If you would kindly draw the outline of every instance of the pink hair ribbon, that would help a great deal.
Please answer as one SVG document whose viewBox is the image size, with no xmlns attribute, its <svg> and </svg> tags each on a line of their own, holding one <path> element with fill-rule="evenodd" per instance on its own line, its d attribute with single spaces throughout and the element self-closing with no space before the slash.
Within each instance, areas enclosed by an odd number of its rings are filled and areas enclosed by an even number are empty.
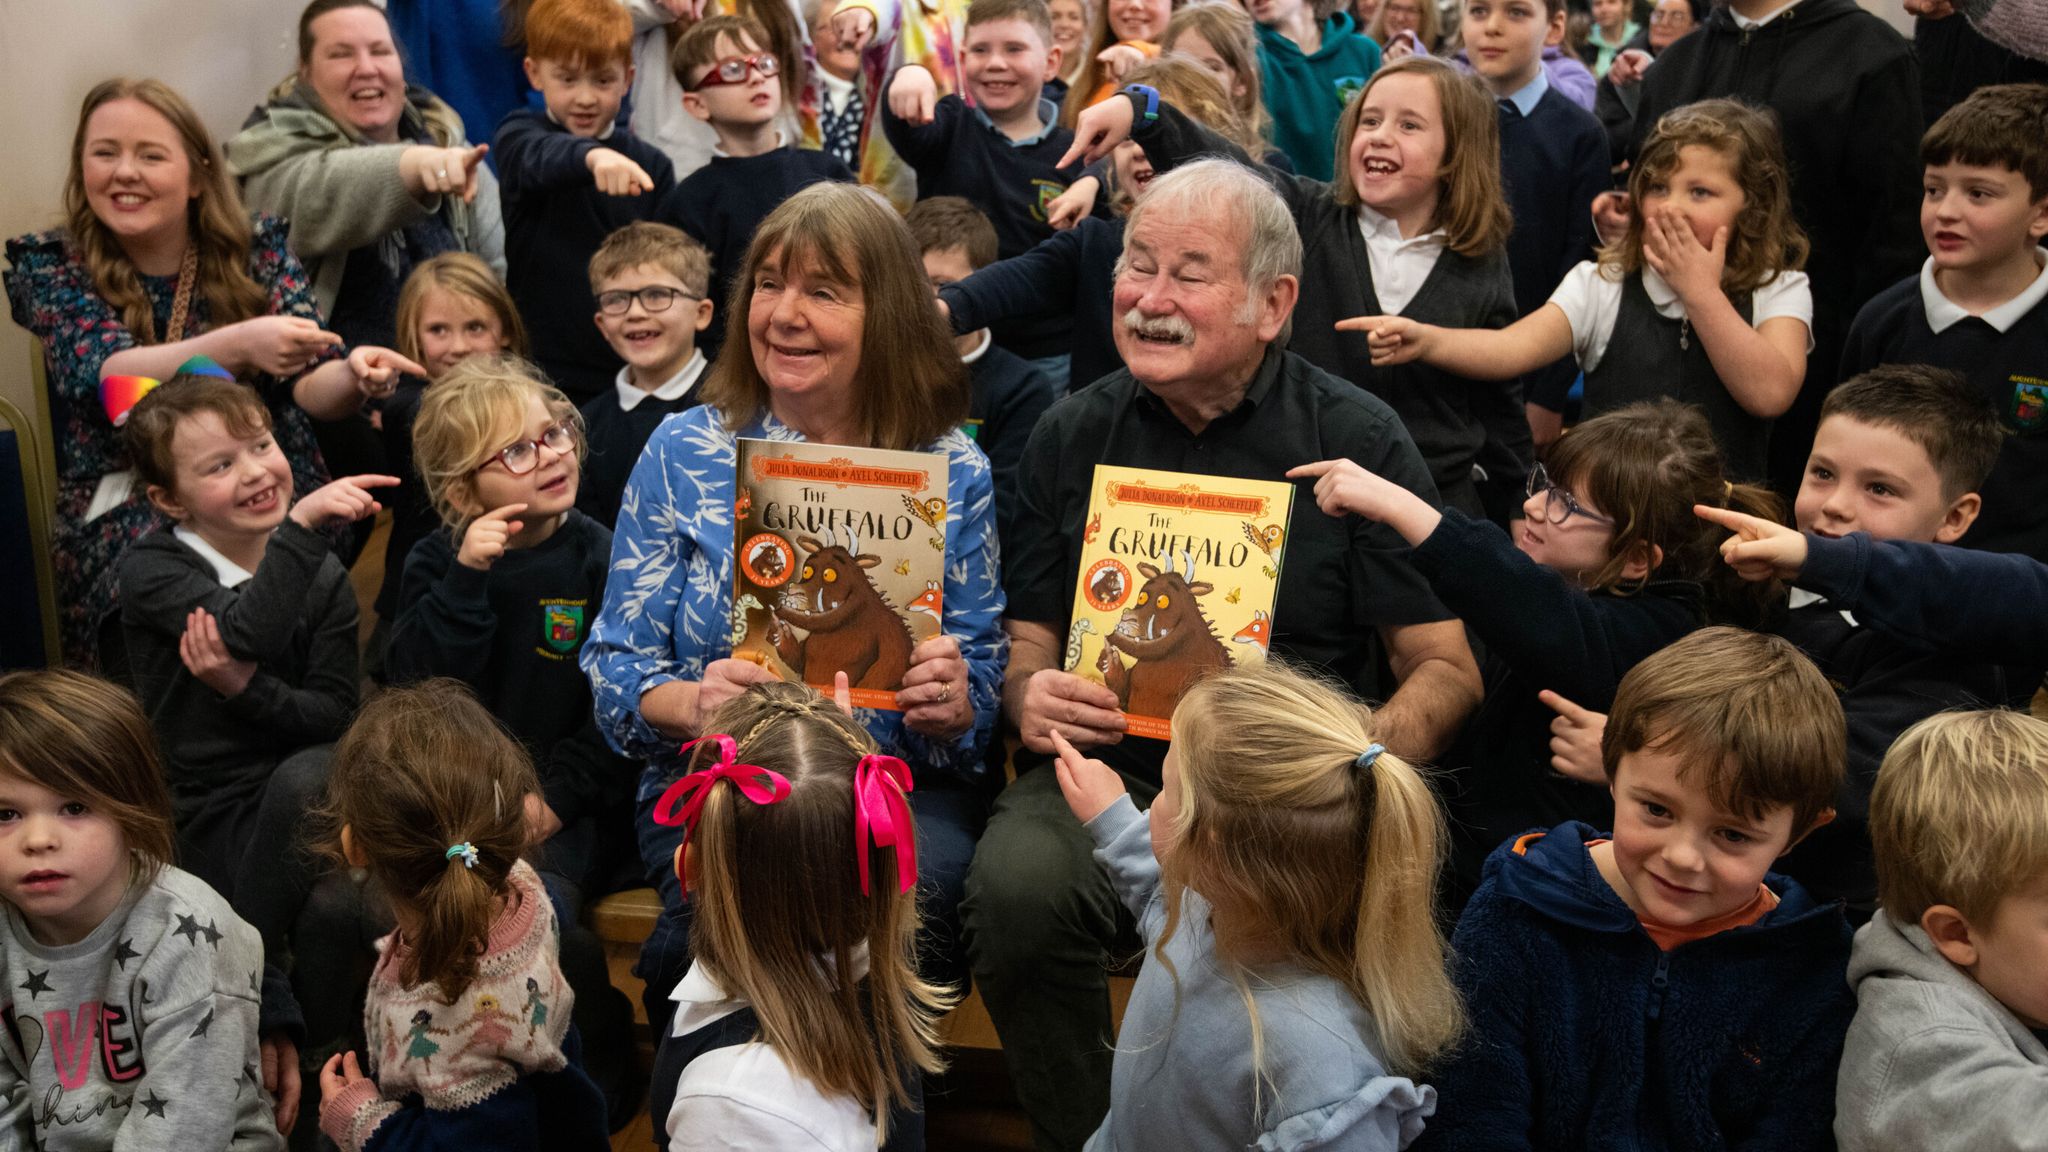
<svg viewBox="0 0 2048 1152">
<path fill-rule="evenodd" d="M 790 784 L 782 774 L 754 765 L 736 763 L 736 741 L 728 734 L 710 734 L 682 745 L 680 751 L 687 752 L 696 745 L 711 742 L 720 749 L 720 760 L 710 767 L 685 775 L 670 785 L 658 800 L 653 812 L 655 822 L 664 826 L 683 825 L 685 842 L 694 830 L 705 802 L 713 787 L 721 780 L 729 780 L 749 800 L 758 805 L 773 805 L 790 795 Z M 674 810 L 680 802 L 681 812 Z"/>
<path fill-rule="evenodd" d="M 899 892 L 912 891 L 918 876 L 916 857 L 914 822 L 906 794 L 914 788 L 908 765 L 898 757 L 870 754 L 858 761 L 853 778 L 858 870 L 863 894 L 870 892 L 869 865 L 869 844 L 896 849 Z"/>
</svg>

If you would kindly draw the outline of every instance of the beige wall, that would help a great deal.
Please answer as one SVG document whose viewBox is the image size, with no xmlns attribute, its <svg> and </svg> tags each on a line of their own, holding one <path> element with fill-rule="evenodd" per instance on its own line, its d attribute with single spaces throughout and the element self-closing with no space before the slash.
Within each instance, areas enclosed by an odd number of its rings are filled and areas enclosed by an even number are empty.
<svg viewBox="0 0 2048 1152">
<path fill-rule="evenodd" d="M 4 142 L 4 168 L 0 168 L 0 237 L 52 226 L 57 214 L 78 104 L 94 83 L 113 75 L 149 75 L 168 81 L 195 104 L 217 137 L 232 133 L 267 88 L 290 68 L 295 53 L 291 38 L 300 4 L 292 0 L 0 0 L 0 142 Z M 10 319 L 0 319 L 0 394 L 30 410 L 29 340 Z"/>
</svg>

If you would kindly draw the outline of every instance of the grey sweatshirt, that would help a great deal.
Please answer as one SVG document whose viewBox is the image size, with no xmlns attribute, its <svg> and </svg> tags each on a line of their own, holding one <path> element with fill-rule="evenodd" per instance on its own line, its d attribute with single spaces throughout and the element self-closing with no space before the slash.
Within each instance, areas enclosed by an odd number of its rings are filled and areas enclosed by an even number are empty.
<svg viewBox="0 0 2048 1152">
<path fill-rule="evenodd" d="M 1110 1113 L 1087 1144 L 1087 1152 L 1173 1152 L 1228 1147 L 1274 1152 L 1393 1152 L 1412 1143 L 1435 1108 L 1435 1089 L 1389 1073 L 1367 1042 L 1373 1026 L 1367 1010 L 1337 981 L 1306 970 L 1278 965 L 1244 974 L 1258 1008 L 1263 1048 L 1262 1067 L 1254 1070 L 1251 1024 L 1239 987 L 1215 960 L 1207 902 L 1191 890 L 1184 894 L 1179 925 L 1167 948 L 1179 985 L 1151 952 L 1167 920 L 1158 863 L 1151 846 L 1149 818 L 1126 795 L 1086 825 L 1117 894 L 1136 916 L 1148 950 L 1126 1010 L 1113 1061 Z"/>
<path fill-rule="evenodd" d="M 76 944 L 53 948 L 36 942 L 17 910 L 8 905 L 0 958 L 0 1007 L 7 1027 L 0 1029 L 0 1146 L 64 1152 L 270 1152 L 283 1146 L 258 1069 L 258 1002 L 262 951 L 259 938 L 215 892 L 190 874 L 165 866 L 150 883 L 132 885 L 123 901 L 94 932 Z"/>
<path fill-rule="evenodd" d="M 2048 1149 L 2048 1046 L 1968 975 L 1943 957 L 1919 926 L 1900 927 L 1881 911 L 1855 935 L 1848 975 L 1860 1002 L 1840 1064 L 1835 1132 L 1841 1152 L 2040 1152 Z"/>
</svg>

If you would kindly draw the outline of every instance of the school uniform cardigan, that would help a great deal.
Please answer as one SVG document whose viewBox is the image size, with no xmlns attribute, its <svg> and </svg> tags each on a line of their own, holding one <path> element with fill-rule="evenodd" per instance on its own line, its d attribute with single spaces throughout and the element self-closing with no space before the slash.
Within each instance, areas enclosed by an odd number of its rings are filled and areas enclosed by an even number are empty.
<svg viewBox="0 0 2048 1152">
<path fill-rule="evenodd" d="M 1572 823 L 1503 844 L 1488 861 L 1484 881 L 1459 921 L 1453 944 L 1454 976 L 1471 1016 L 1462 1050 L 1435 1074 L 1439 1111 L 1413 1147 L 1418 1152 L 1657 1149 L 1809 1152 L 1830 1147 L 1838 1061 L 1855 1005 L 1845 977 L 1852 936 L 1838 906 L 1818 904 L 1797 882 L 1774 873 L 1764 877 L 1780 903 L 1757 922 L 1661 951 L 1598 870 L 1585 843 L 1597 833 L 1587 824 Z"/>
<path fill-rule="evenodd" d="M 1381 313 L 1371 282 L 1370 263 L 1355 207 L 1337 203 L 1327 183 L 1257 168 L 1268 178 L 1294 215 L 1305 254 L 1288 350 L 1383 399 L 1399 415 L 1424 458 L 1444 500 L 1478 512 L 1472 466 L 1491 438 L 1501 441 L 1503 461 L 1489 471 L 1513 473 L 1533 457 L 1518 380 L 1498 383 L 1468 380 L 1418 362 L 1383 368 L 1371 366 L 1367 334 L 1335 331 L 1337 320 Z M 1459 328 L 1501 328 L 1515 321 L 1517 312 L 1504 249 L 1469 257 L 1446 248 L 1402 315 L 1420 322 Z M 1147 121 L 1141 107 L 1131 135 L 1159 173 L 1205 156 L 1224 156 L 1250 166 L 1252 161 L 1228 141 L 1161 101 L 1156 119 Z"/>
</svg>

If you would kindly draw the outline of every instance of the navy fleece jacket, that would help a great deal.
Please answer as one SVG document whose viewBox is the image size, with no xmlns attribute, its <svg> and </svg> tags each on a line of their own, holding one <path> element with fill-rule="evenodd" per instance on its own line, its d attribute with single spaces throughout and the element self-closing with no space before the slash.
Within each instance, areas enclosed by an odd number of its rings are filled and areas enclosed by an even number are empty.
<svg viewBox="0 0 2048 1152">
<path fill-rule="evenodd" d="M 1856 1002 L 1845 980 L 1852 935 L 1838 905 L 1818 905 L 1794 880 L 1771 873 L 1765 879 L 1781 903 L 1756 923 L 1661 951 L 1602 876 L 1585 846 L 1595 829 L 1574 822 L 1505 843 L 1488 862 L 1484 881 L 1460 919 L 1454 942 L 1456 980 L 1470 1011 L 1470 1030 L 1461 1051 L 1435 1075 L 1439 1108 L 1414 1150 L 1720 1150 L 1807 1152 L 1832 1148 L 1836 1068 Z"/>
</svg>

